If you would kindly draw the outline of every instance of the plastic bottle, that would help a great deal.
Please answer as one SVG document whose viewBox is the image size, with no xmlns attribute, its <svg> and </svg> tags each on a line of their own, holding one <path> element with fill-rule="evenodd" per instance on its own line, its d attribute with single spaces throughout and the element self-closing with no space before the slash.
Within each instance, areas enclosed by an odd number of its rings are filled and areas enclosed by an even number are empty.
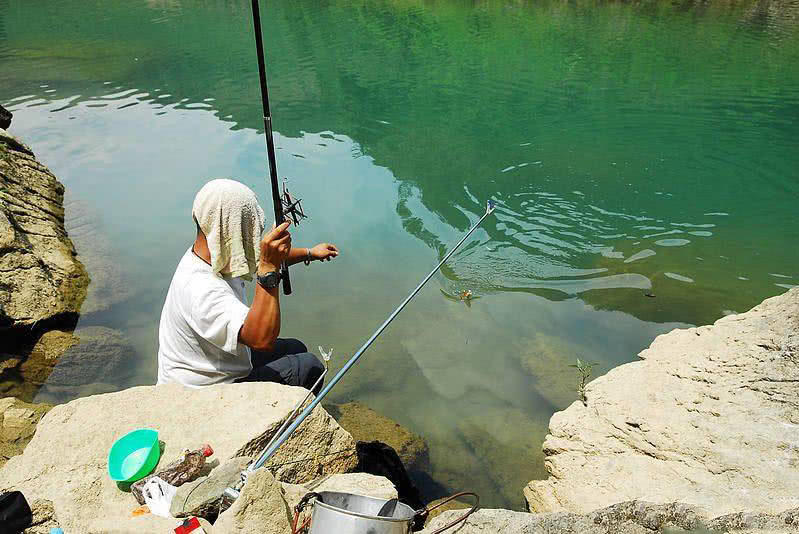
<svg viewBox="0 0 799 534">
<path fill-rule="evenodd" d="M 131 487 L 131 491 L 140 505 L 145 503 L 142 491 L 143 486 L 152 478 L 156 476 L 173 486 L 178 487 L 185 483 L 196 479 L 200 474 L 205 466 L 206 458 L 212 455 L 214 451 L 209 444 L 206 444 L 198 450 L 192 451 L 186 450 L 182 457 L 164 467 L 164 468 L 136 482 Z"/>
</svg>

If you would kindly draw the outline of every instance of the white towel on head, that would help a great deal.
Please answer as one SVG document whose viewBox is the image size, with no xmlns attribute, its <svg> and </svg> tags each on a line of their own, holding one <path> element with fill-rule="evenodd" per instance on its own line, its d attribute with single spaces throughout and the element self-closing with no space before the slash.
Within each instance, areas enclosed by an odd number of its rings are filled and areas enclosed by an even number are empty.
<svg viewBox="0 0 799 534">
<path fill-rule="evenodd" d="M 206 238 L 211 257 L 211 265 L 214 273 L 224 276 L 241 277 L 250 280 L 257 269 L 260 239 L 264 229 L 264 213 L 257 200 L 255 193 L 247 186 L 237 181 L 229 179 L 215 179 L 204 185 L 195 197 L 192 214 Z"/>
</svg>

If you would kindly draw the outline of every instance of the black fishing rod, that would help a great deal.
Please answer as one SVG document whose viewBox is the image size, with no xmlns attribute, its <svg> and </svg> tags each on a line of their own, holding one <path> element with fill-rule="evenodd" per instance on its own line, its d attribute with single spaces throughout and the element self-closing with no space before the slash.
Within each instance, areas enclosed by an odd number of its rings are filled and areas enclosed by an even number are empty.
<svg viewBox="0 0 799 534">
<path fill-rule="evenodd" d="M 271 116 L 268 93 L 260 16 L 258 0 L 252 0 L 252 11 L 260 81 L 260 88 L 262 99 L 264 126 L 269 166 L 270 170 L 270 176 L 276 227 L 285 221 L 285 217 L 278 182 Z M 292 291 L 287 264 L 285 261 L 280 265 L 284 294 L 289 296 Z"/>
</svg>

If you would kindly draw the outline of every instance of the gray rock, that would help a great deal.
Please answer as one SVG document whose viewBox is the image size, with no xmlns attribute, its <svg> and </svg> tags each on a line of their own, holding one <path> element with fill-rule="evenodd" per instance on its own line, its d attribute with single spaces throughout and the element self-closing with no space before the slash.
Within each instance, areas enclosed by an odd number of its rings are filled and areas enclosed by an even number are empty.
<svg viewBox="0 0 799 534">
<path fill-rule="evenodd" d="M 643 360 L 621 366 L 588 384 L 588 406 L 577 402 L 551 418 L 549 432 L 543 446 L 549 479 L 530 481 L 524 492 L 530 511 L 567 511 L 584 513 L 622 501 L 683 502 L 712 517 L 744 510 L 771 515 L 799 507 L 799 289 L 793 289 L 780 296 L 771 298 L 746 313 L 724 317 L 711 326 L 675 330 L 659 337 L 639 355 Z"/>
<path fill-rule="evenodd" d="M 15 489 L 22 491 L 28 500 L 46 499 L 52 502 L 59 525 L 67 532 L 119 532 L 132 531 L 148 519 L 131 518 L 131 511 L 139 505 L 133 496 L 110 479 L 107 470 L 108 451 L 115 440 L 130 431 L 139 428 L 156 428 L 165 446 L 159 465 L 165 465 L 179 457 L 185 449 L 193 450 L 209 442 L 221 464 L 237 456 L 252 456 L 271 437 L 294 406 L 307 393 L 304 389 L 269 383 L 248 383 L 211 386 L 199 389 L 190 389 L 178 385 L 144 386 L 113 393 L 82 398 L 55 407 L 42 418 L 34 436 L 21 455 L 11 458 L 0 471 L 0 491 Z M 270 463 L 283 481 L 301 483 L 321 475 L 352 470 L 356 464 L 354 440 L 323 409 L 317 408 L 303 423 Z M 140 532 L 161 532 L 169 530 L 143 528 Z"/>
<path fill-rule="evenodd" d="M 242 472 L 252 460 L 248 457 L 236 457 L 214 468 L 209 475 L 184 484 L 179 487 L 172 501 L 170 511 L 174 517 L 189 517 L 194 516 L 208 518 L 214 518 L 218 516 L 223 507 L 221 492 L 228 487 L 233 487 L 240 482 Z"/>
<path fill-rule="evenodd" d="M 37 160 L 30 149 L 4 130 L 0 130 L 0 250 L 0 272 L 2 276 L 0 287 L 0 328 L 11 329 L 29 328 L 43 321 L 66 321 L 75 319 L 85 296 L 88 277 L 83 265 L 77 260 L 75 250 L 64 229 L 63 186 L 49 170 Z"/>
<path fill-rule="evenodd" d="M 214 525 L 214 529 L 220 533 L 233 534 L 239 533 L 244 534 L 254 533 L 273 534 L 291 534 L 291 513 L 283 495 L 283 491 L 280 484 L 268 469 L 261 468 L 251 474 L 240 496 L 229 509 L 222 513 Z"/>
<path fill-rule="evenodd" d="M 566 512 L 538 513 L 517 512 L 499 509 L 482 509 L 469 516 L 464 524 L 452 531 L 461 534 L 482 534 L 496 532 L 522 534 L 633 534 L 676 533 L 706 534 L 737 533 L 787 534 L 799 532 L 799 509 L 776 515 L 760 514 L 746 514 L 746 520 L 740 520 L 738 513 L 709 520 L 698 510 L 681 503 L 656 504 L 639 501 L 631 501 L 618 504 L 586 514 L 578 514 Z M 420 534 L 430 534 L 435 530 L 464 515 L 464 510 L 446 511 L 431 521 Z"/>
</svg>

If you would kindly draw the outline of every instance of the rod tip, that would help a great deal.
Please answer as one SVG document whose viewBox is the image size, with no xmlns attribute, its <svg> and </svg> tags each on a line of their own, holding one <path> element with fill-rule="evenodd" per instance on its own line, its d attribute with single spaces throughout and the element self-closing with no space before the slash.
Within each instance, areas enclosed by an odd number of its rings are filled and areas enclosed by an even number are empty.
<svg viewBox="0 0 799 534">
<path fill-rule="evenodd" d="M 488 200 L 487 203 L 487 213 L 490 214 L 494 211 L 495 207 L 496 207 L 494 201 L 490 200 Z"/>
</svg>

